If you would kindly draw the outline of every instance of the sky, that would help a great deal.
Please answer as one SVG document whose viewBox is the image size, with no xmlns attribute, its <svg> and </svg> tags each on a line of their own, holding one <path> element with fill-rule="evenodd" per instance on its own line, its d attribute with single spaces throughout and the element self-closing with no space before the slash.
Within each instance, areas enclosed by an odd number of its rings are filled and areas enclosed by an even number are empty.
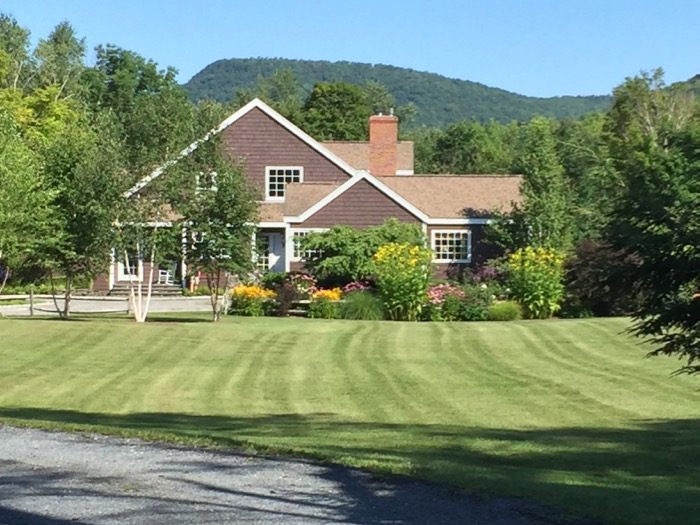
<svg viewBox="0 0 700 525">
<path fill-rule="evenodd" d="M 608 94 L 627 77 L 662 66 L 667 83 L 685 80 L 700 72 L 700 0 L 374 0 L 188 0 L 0 0 L 0 12 L 11 15 L 32 33 L 33 42 L 48 35 L 58 22 L 67 20 L 86 41 L 89 51 L 88 63 L 94 60 L 94 46 L 110 43 L 136 52 L 164 67 L 173 65 L 179 72 L 178 80 L 184 83 L 212 61 L 229 58 L 269 57 L 390 64 L 477 82 L 530 96 L 591 95 Z"/>
</svg>

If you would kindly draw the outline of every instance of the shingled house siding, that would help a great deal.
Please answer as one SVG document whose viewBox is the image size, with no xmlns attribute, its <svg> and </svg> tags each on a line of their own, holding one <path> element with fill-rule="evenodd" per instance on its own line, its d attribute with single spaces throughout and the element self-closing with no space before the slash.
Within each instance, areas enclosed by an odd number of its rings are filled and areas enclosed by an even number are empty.
<svg viewBox="0 0 700 525">
<path fill-rule="evenodd" d="M 221 132 L 224 147 L 238 158 L 243 159 L 248 179 L 262 190 L 265 186 L 265 166 L 300 166 L 304 168 L 304 182 L 322 182 L 343 183 L 349 178 L 348 174 L 257 108 L 255 108 Z"/>
<path fill-rule="evenodd" d="M 360 228 L 382 224 L 386 219 L 395 218 L 401 222 L 410 223 L 420 223 L 419 219 L 370 184 L 366 180 L 362 180 L 346 191 L 326 206 L 313 215 L 302 224 L 294 226 L 301 228 L 329 228 L 335 225 L 347 225 Z"/>
<path fill-rule="evenodd" d="M 472 251 L 471 263 L 467 264 L 436 263 L 434 275 L 437 278 L 459 278 L 465 267 L 475 268 L 484 264 L 484 262 L 492 258 L 502 255 L 502 251 L 496 247 L 485 242 L 486 232 L 487 225 L 474 225 L 457 226 L 453 225 L 442 226 L 438 225 L 428 227 L 428 242 L 432 243 L 432 230 L 460 230 L 467 229 L 471 231 Z"/>
</svg>

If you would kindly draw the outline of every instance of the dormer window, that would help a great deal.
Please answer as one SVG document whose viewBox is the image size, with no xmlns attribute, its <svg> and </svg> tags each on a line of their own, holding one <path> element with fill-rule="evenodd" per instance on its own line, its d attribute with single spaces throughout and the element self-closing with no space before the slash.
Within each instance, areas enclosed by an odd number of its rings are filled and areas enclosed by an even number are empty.
<svg viewBox="0 0 700 525">
<path fill-rule="evenodd" d="M 271 201 L 284 201 L 286 194 L 286 185 L 290 183 L 298 183 L 303 182 L 303 167 L 285 167 L 276 166 L 272 167 L 266 167 L 265 182 L 265 190 L 266 200 Z"/>
</svg>

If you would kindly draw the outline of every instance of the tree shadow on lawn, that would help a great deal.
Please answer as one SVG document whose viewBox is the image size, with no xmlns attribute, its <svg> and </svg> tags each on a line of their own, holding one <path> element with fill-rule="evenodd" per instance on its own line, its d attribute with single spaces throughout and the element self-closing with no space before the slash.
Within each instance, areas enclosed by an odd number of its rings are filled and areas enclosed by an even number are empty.
<svg viewBox="0 0 700 525">
<path fill-rule="evenodd" d="M 132 316 L 125 314 L 103 313 L 94 313 L 88 314 L 81 313 L 77 314 L 73 314 L 67 318 L 60 318 L 57 316 L 17 316 L 7 317 L 7 319 L 26 320 L 37 322 L 74 322 L 78 323 L 87 322 L 119 322 L 136 324 Z M 147 324 L 156 323 L 174 323 L 178 324 L 195 323 L 212 323 L 212 317 L 210 313 L 202 313 L 174 312 L 172 313 L 164 313 L 149 315 L 146 321 Z"/>
<path fill-rule="evenodd" d="M 583 428 L 508 429 L 470 427 L 454 425 L 396 424 L 343 421 L 333 414 L 282 414 L 247 418 L 169 413 L 140 413 L 117 415 L 31 408 L 0 408 L 0 417 L 12 422 L 54 422 L 84 430 L 113 429 L 146 437 L 181 440 L 230 448 L 252 447 L 273 452 L 293 452 L 334 462 L 392 472 L 407 473 L 428 480 L 447 483 L 480 493 L 526 498 L 571 511 L 582 516 L 609 517 L 616 522 L 643 523 L 685 523 L 697 518 L 700 506 L 700 419 L 637 421 L 634 426 L 619 428 Z"/>
</svg>

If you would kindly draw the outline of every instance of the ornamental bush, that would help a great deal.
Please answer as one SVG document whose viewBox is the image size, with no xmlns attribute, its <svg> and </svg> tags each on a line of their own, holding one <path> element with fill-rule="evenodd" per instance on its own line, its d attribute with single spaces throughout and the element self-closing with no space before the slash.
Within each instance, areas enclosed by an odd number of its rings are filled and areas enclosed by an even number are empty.
<svg viewBox="0 0 700 525">
<path fill-rule="evenodd" d="M 521 319 L 521 309 L 519 304 L 513 301 L 499 301 L 490 306 L 487 311 L 487 319 L 490 321 L 509 321 Z"/>
<path fill-rule="evenodd" d="M 380 298 L 373 293 L 367 290 L 357 290 L 346 294 L 344 301 L 341 306 L 340 312 L 342 319 L 359 320 L 383 320 L 385 317 L 383 304 Z"/>
<path fill-rule="evenodd" d="M 429 287 L 427 291 L 427 304 L 424 305 L 422 319 L 432 321 L 452 321 L 461 320 L 460 317 L 462 302 L 465 296 L 464 291 L 457 286 L 447 283 L 440 283 Z"/>
<path fill-rule="evenodd" d="M 460 320 L 465 321 L 482 321 L 487 319 L 488 310 L 494 299 L 498 294 L 499 287 L 494 281 L 490 284 L 484 283 L 477 285 L 465 285 L 463 289 L 464 293 L 464 297 L 461 302 L 460 315 Z"/>
<path fill-rule="evenodd" d="M 339 317 L 339 310 L 338 306 L 342 295 L 340 288 L 322 289 L 314 291 L 310 296 L 309 311 L 309 317 L 313 318 L 334 319 Z"/>
<path fill-rule="evenodd" d="M 231 290 L 231 312 L 238 315 L 251 316 L 260 316 L 264 315 L 270 310 L 277 295 L 274 291 L 266 289 L 257 285 L 238 285 Z"/>
<path fill-rule="evenodd" d="M 560 253 L 552 249 L 527 247 L 519 249 L 508 256 L 506 260 L 507 275 L 507 285 L 510 290 L 510 296 L 522 306 L 524 316 L 528 318 L 543 319 L 548 318 L 558 311 L 564 294 L 563 277 L 564 273 L 563 268 L 564 256 Z"/>
<path fill-rule="evenodd" d="M 432 251 L 417 245 L 393 243 L 382 245 L 373 256 L 375 279 L 380 297 L 384 305 L 388 318 L 392 320 L 414 321 L 418 319 L 425 301 L 431 270 Z"/>
</svg>

